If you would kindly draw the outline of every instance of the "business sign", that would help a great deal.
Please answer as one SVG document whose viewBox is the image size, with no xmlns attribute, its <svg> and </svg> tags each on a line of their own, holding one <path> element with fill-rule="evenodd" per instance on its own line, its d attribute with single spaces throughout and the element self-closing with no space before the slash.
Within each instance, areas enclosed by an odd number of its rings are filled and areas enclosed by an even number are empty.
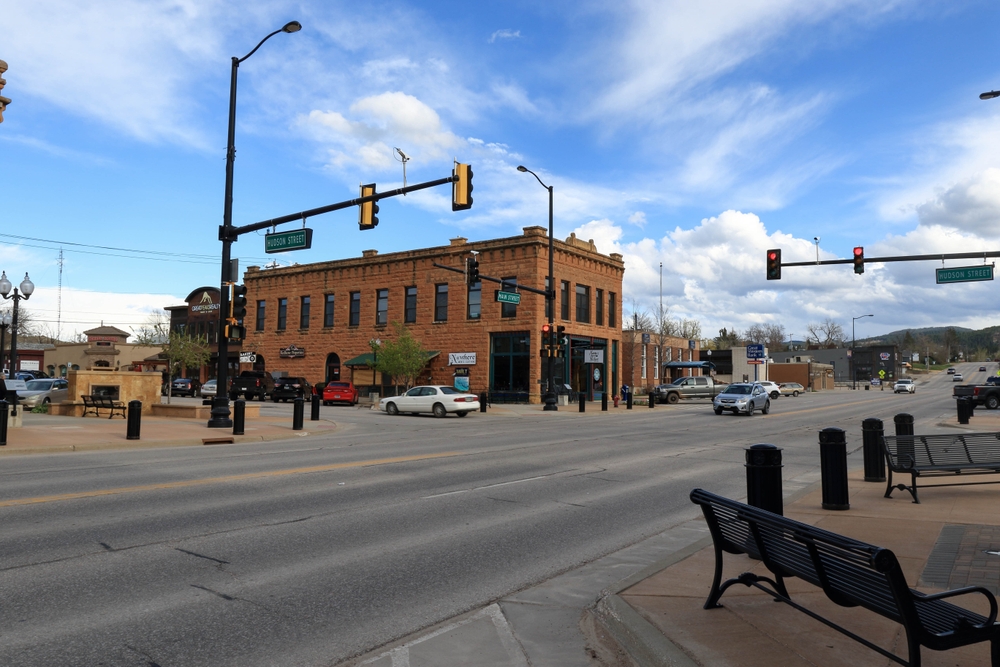
<svg viewBox="0 0 1000 667">
<path fill-rule="evenodd" d="M 583 349 L 584 357 L 584 363 L 604 364 L 604 349 Z"/>
<path fill-rule="evenodd" d="M 890 358 L 890 353 L 885 352 L 881 352 L 883 353 L 880 353 L 880 359 L 883 361 L 888 361 Z"/>
<path fill-rule="evenodd" d="M 282 358 L 300 358 L 305 357 L 306 350 L 293 344 L 279 350 L 279 356 Z"/>
<path fill-rule="evenodd" d="M 764 354 L 764 348 L 763 344 L 751 344 L 746 346 L 746 354 L 748 359 L 763 359 L 765 355 Z"/>
<path fill-rule="evenodd" d="M 519 293 L 513 292 L 508 292 L 500 290 L 495 290 L 495 298 L 496 302 L 518 305 L 520 304 L 521 296 Z"/>
<path fill-rule="evenodd" d="M 240 363 L 244 363 L 251 364 L 256 362 L 257 356 L 255 352 L 240 352 Z"/>
<path fill-rule="evenodd" d="M 311 248 L 312 233 L 312 229 L 305 228 L 296 230 L 265 235 L 265 253 L 276 253 Z"/>
<path fill-rule="evenodd" d="M 990 281 L 994 279 L 993 270 L 993 265 L 981 265 L 983 266 L 963 267 L 959 267 L 944 269 L 936 269 L 936 280 L 937 284 L 944 284 L 964 282 L 986 281 Z"/>
<path fill-rule="evenodd" d="M 694 340 L 689 340 L 688 343 L 689 349 L 693 350 L 696 349 L 696 341 Z"/>
<path fill-rule="evenodd" d="M 220 303 L 215 300 L 209 291 L 204 291 L 198 303 L 190 303 L 190 311 L 193 313 L 202 313 L 220 310 Z"/>
<path fill-rule="evenodd" d="M 12 379 L 6 379 L 5 382 L 5 386 L 7 391 L 26 391 L 26 381 L 22 380 Z"/>
<path fill-rule="evenodd" d="M 468 378 L 470 374 L 469 368 L 456 368 L 454 372 L 454 377 L 464 377 Z"/>
<path fill-rule="evenodd" d="M 448 358 L 448 366 L 461 366 L 476 365 L 477 361 L 477 353 L 473 352 L 468 352 L 464 353 L 449 353 Z"/>
<path fill-rule="evenodd" d="M 651 340 L 650 336 L 651 335 L 647 333 L 643 333 L 642 336 L 642 343 L 645 344 L 649 344 Z"/>
</svg>

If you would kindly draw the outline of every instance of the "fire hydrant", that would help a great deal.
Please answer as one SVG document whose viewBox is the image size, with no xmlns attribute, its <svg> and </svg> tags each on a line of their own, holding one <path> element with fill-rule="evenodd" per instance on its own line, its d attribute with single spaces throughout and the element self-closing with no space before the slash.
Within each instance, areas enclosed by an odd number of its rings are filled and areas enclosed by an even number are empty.
<svg viewBox="0 0 1000 667">
<path fill-rule="evenodd" d="M 619 396 L 614 394 L 613 399 L 613 405 L 615 409 L 619 406 Z"/>
</svg>

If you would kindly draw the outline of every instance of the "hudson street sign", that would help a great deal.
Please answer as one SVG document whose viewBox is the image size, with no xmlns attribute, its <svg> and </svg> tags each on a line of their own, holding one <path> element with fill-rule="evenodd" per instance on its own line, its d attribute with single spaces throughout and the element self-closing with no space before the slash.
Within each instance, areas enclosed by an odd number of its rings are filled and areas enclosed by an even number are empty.
<svg viewBox="0 0 1000 667">
<path fill-rule="evenodd" d="M 308 228 L 298 229 L 298 230 L 268 234 L 265 235 L 265 253 L 274 253 L 305 249 L 310 249 L 313 230 Z"/>
<path fill-rule="evenodd" d="M 993 265 L 980 265 L 982 266 L 964 267 L 959 267 L 944 269 L 936 269 L 936 280 L 937 284 L 943 284 L 964 282 L 985 281 L 989 281 L 994 279 L 993 270 Z"/>
</svg>

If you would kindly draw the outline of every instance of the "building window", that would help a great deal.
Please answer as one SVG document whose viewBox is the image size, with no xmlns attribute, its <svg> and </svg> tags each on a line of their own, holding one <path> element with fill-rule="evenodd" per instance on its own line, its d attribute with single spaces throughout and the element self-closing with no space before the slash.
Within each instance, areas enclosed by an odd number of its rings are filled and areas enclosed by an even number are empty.
<svg viewBox="0 0 1000 667">
<path fill-rule="evenodd" d="M 577 284 L 576 287 L 576 321 L 582 323 L 590 323 L 590 287 Z"/>
<path fill-rule="evenodd" d="M 448 284 L 437 284 L 435 298 L 435 321 L 442 322 L 447 321 L 448 315 Z"/>
<path fill-rule="evenodd" d="M 285 330 L 287 321 L 287 308 L 288 298 L 280 298 L 278 306 L 278 317 L 277 330 Z"/>
<path fill-rule="evenodd" d="M 561 281 L 561 319 L 566 320 L 570 320 L 569 309 L 569 293 L 570 285 L 568 281 Z"/>
<path fill-rule="evenodd" d="M 517 306 L 513 304 L 503 303 L 501 305 L 501 318 L 514 318 L 517 314 Z M 517 292 L 516 285 L 516 277 L 503 277 L 502 291 L 509 292 Z"/>
<path fill-rule="evenodd" d="M 412 286 L 405 289 L 405 306 L 404 321 L 407 323 L 415 323 L 417 318 L 417 286 Z"/>
<path fill-rule="evenodd" d="M 646 379 L 647 375 L 647 346 L 642 344 L 641 350 L 641 354 L 640 379 Z"/>
<path fill-rule="evenodd" d="M 263 331 L 265 327 L 266 304 L 266 300 L 258 300 L 256 303 L 256 331 Z"/>
<path fill-rule="evenodd" d="M 387 325 L 388 307 L 388 289 L 378 289 L 376 295 L 377 299 L 376 320 L 376 325 Z"/>
<path fill-rule="evenodd" d="M 310 296 L 301 296 L 300 311 L 300 320 L 299 329 L 308 329 L 310 322 L 310 310 L 311 300 Z"/>
<path fill-rule="evenodd" d="M 552 310 L 554 299 L 550 299 L 546 296 L 545 305 L 545 316 L 546 320 L 550 320 L 552 317 Z M 545 289 L 547 293 L 551 288 L 551 279 L 548 277 L 546 277 L 545 284 Z"/>
<path fill-rule="evenodd" d="M 601 289 L 597 289 L 595 293 L 595 324 L 602 327 L 604 323 L 604 291 Z"/>
<path fill-rule="evenodd" d="M 350 299 L 349 326 L 358 327 L 360 323 L 360 308 L 361 292 L 350 292 Z"/>
<path fill-rule="evenodd" d="M 326 294 L 324 302 L 324 327 L 330 327 L 334 326 L 335 298 L 334 294 Z"/>
<path fill-rule="evenodd" d="M 609 292 L 608 299 L 608 327 L 616 327 L 616 294 L 612 292 Z"/>
<path fill-rule="evenodd" d="M 469 320 L 480 319 L 481 315 L 481 297 L 482 293 L 481 286 L 481 282 L 478 281 L 468 287 L 468 307 L 467 316 Z"/>
</svg>

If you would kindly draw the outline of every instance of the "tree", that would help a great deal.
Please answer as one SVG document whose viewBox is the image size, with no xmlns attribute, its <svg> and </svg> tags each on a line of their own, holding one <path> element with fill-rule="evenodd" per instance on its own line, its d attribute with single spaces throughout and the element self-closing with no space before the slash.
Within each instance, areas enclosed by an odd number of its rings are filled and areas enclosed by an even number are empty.
<svg viewBox="0 0 1000 667">
<path fill-rule="evenodd" d="M 169 330 L 169 323 L 164 314 L 154 312 L 149 315 L 146 323 L 138 330 L 133 330 L 136 344 L 162 348 L 161 356 L 166 359 L 169 372 L 167 382 L 167 397 L 169 405 L 172 393 L 170 380 L 190 368 L 199 368 L 211 359 L 211 351 L 208 344 L 207 336 L 192 336 L 183 332 Z"/>
<path fill-rule="evenodd" d="M 808 332 L 808 340 L 819 346 L 832 347 L 836 347 L 841 345 L 845 339 L 845 334 L 843 328 L 828 316 L 821 324 L 809 324 L 807 328 Z"/>
<path fill-rule="evenodd" d="M 374 367 L 379 371 L 390 376 L 397 387 L 402 383 L 407 390 L 413 385 L 415 380 L 427 364 L 428 360 L 427 351 L 419 341 L 414 338 L 406 326 L 398 322 L 392 322 L 396 335 L 396 340 L 384 340 L 379 348 L 377 362 Z"/>
<path fill-rule="evenodd" d="M 719 330 L 719 334 L 714 340 L 715 349 L 729 349 L 734 347 L 738 347 L 744 344 L 744 339 L 740 334 L 736 328 L 728 329 L 725 327 Z"/>
</svg>

